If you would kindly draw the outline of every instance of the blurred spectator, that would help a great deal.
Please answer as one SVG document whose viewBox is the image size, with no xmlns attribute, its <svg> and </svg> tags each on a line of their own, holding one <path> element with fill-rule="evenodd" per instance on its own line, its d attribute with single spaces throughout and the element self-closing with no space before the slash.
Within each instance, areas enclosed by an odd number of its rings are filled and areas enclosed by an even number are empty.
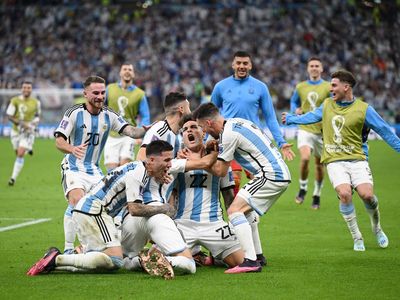
<svg viewBox="0 0 400 300">
<path fill-rule="evenodd" d="M 40 1 L 40 5 L 21 0 L 8 2 L 0 7 L 0 17 L 2 21 L 0 28 L 0 46 L 2 53 L 0 60 L 0 88 L 18 87 L 19 82 L 26 76 L 32 77 L 34 81 L 45 79 L 61 88 L 73 87 L 89 75 L 95 73 L 111 82 L 118 80 L 119 66 L 125 61 L 136 61 L 138 87 L 145 89 L 153 116 L 161 111 L 160 104 L 168 90 L 180 88 L 192 99 L 201 102 L 201 86 L 213 87 L 215 83 L 230 74 L 231 51 L 241 50 L 249 52 L 255 57 L 253 75 L 268 84 L 273 93 L 277 109 L 289 108 L 289 95 L 295 84 L 306 75 L 305 64 L 310 55 L 318 55 L 325 63 L 325 71 L 328 75 L 339 68 L 345 68 L 358 75 L 358 81 L 362 83 L 355 90 L 355 95 L 361 95 L 389 120 L 394 121 L 395 112 L 400 108 L 400 48 L 398 4 L 393 0 L 382 1 L 379 5 L 373 1 L 364 2 L 339 0 L 285 1 L 272 0 L 200 1 L 168 1 L 169 5 L 162 1 L 153 1 L 141 6 L 126 6 L 116 5 L 117 1 L 106 1 L 101 5 L 91 4 L 87 1 L 64 1 L 62 5 L 54 6 L 55 1 Z"/>
</svg>

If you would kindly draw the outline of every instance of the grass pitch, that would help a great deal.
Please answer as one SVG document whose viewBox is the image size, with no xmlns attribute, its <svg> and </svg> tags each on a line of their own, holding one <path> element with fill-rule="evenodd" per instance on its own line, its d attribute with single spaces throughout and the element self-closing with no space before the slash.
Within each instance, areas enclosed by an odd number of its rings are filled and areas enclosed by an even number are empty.
<svg viewBox="0 0 400 300">
<path fill-rule="evenodd" d="M 344 221 L 338 211 L 338 201 L 327 177 L 323 188 L 321 208 L 318 212 L 311 210 L 311 196 L 313 188 L 313 171 L 310 175 L 309 193 L 304 204 L 299 206 L 293 202 L 298 189 L 298 159 L 288 164 L 292 172 L 293 183 L 267 215 L 263 216 L 259 227 L 264 251 L 269 263 L 261 273 L 251 274 L 225 275 L 222 268 L 210 267 L 198 268 L 195 275 L 177 277 L 170 282 L 141 273 L 134 273 L 121 270 L 115 274 L 54 274 L 32 277 L 24 275 L 29 267 L 42 256 L 46 249 L 51 246 L 63 247 L 63 215 L 66 205 L 60 183 L 60 162 L 63 155 L 55 149 L 54 140 L 36 140 L 33 158 L 27 155 L 24 168 L 14 187 L 8 187 L 7 182 L 11 173 L 15 157 L 9 140 L 2 138 L 0 142 L 0 229 L 36 219 L 51 218 L 51 221 L 0 232 L 0 299 L 222 299 L 398 299 L 400 292 L 400 228 L 399 214 L 400 210 L 400 162 L 398 154 L 382 141 L 370 141 L 370 164 L 374 177 L 376 193 L 379 199 L 383 227 L 390 240 L 389 248 L 384 250 L 378 247 L 369 225 L 369 218 L 358 196 L 354 200 L 357 212 L 359 225 L 365 240 L 366 252 L 362 253 L 352 251 L 353 243 Z"/>
</svg>

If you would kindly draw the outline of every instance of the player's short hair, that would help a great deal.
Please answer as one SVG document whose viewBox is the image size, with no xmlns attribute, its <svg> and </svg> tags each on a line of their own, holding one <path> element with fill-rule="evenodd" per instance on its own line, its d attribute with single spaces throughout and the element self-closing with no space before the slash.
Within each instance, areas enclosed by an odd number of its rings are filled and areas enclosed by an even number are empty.
<svg viewBox="0 0 400 300">
<path fill-rule="evenodd" d="M 183 117 L 179 122 L 179 126 L 182 128 L 185 123 L 191 121 L 196 121 L 196 120 L 193 116 L 193 114 L 189 114 L 184 116 Z"/>
<path fill-rule="evenodd" d="M 357 82 L 353 74 L 350 72 L 346 70 L 339 70 L 337 71 L 332 73 L 331 76 L 332 79 L 335 78 L 339 79 L 341 82 L 345 82 L 349 84 L 352 88 L 356 85 Z"/>
<path fill-rule="evenodd" d="M 25 84 L 33 85 L 33 82 L 30 80 L 23 80 L 21 84 L 21 86 Z"/>
<path fill-rule="evenodd" d="M 249 53 L 245 51 L 243 51 L 239 50 L 241 51 L 236 51 L 234 54 L 233 59 L 235 59 L 235 57 L 248 57 L 250 60 L 251 62 L 251 57 Z"/>
<path fill-rule="evenodd" d="M 319 61 L 322 65 L 322 62 L 320 58 L 316 56 L 312 56 L 308 59 L 307 64 L 307 66 L 309 62 L 312 61 Z"/>
<path fill-rule="evenodd" d="M 216 117 L 219 113 L 219 110 L 217 106 L 210 102 L 211 103 L 206 103 L 199 106 L 193 113 L 193 118 L 198 119 L 212 118 Z"/>
<path fill-rule="evenodd" d="M 120 67 L 121 70 L 122 68 L 122 66 L 130 66 L 134 67 L 134 65 L 132 63 L 128 62 L 123 62 Z"/>
<path fill-rule="evenodd" d="M 105 79 L 102 78 L 102 77 L 94 75 L 90 75 L 92 76 L 87 77 L 85 81 L 84 80 L 83 85 L 85 89 L 91 85 L 89 84 L 96 83 L 101 83 L 105 84 Z"/>
<path fill-rule="evenodd" d="M 149 157 L 153 155 L 154 156 L 159 156 L 163 153 L 161 152 L 169 151 L 173 151 L 173 146 L 169 143 L 165 141 L 161 140 L 155 140 L 146 145 L 146 156 Z"/>
<path fill-rule="evenodd" d="M 179 103 L 184 101 L 188 99 L 187 98 L 185 94 L 180 92 L 171 92 L 167 94 L 164 101 L 164 111 L 167 113 L 175 106 Z"/>
</svg>

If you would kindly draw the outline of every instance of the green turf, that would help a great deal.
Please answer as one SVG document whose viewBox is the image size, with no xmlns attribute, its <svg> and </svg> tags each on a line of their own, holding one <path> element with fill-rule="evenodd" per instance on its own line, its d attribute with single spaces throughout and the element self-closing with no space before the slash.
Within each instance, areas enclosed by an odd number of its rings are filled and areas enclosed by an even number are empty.
<svg viewBox="0 0 400 300">
<path fill-rule="evenodd" d="M 56 151 L 53 140 L 36 140 L 34 157 L 27 156 L 24 168 L 14 187 L 8 187 L 7 182 L 12 170 L 14 155 L 8 139 L 0 139 L 0 228 L 24 221 L 18 220 L 8 220 L 2 218 L 52 218 L 52 221 L 0 233 L 0 299 L 204 299 L 398 299 L 400 292 L 400 245 L 399 214 L 400 162 L 398 154 L 382 141 L 371 141 L 370 162 L 376 186 L 375 191 L 379 198 L 383 227 L 390 239 L 390 247 L 385 250 L 379 249 L 371 232 L 368 217 L 360 200 L 356 197 L 355 201 L 360 228 L 364 235 L 367 250 L 363 254 L 352 251 L 352 241 L 345 224 L 338 211 L 338 202 L 328 179 L 323 190 L 321 210 L 317 211 L 310 210 L 310 195 L 300 207 L 293 202 L 297 190 L 298 160 L 289 163 L 294 182 L 268 214 L 261 218 L 260 228 L 263 247 L 269 264 L 260 274 L 225 275 L 222 268 L 198 268 L 196 275 L 178 277 L 172 281 L 166 281 L 143 274 L 120 271 L 116 274 L 54 274 L 32 277 L 25 276 L 27 270 L 44 252 L 50 246 L 63 247 L 63 214 L 66 204 L 63 198 L 60 182 L 59 164 L 63 155 Z"/>
</svg>

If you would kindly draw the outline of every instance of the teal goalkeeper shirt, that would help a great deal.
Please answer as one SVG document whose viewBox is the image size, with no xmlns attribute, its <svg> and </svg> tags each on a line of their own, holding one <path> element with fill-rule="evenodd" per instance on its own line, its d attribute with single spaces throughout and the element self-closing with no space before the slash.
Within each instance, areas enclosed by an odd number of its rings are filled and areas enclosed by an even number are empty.
<svg viewBox="0 0 400 300">
<path fill-rule="evenodd" d="M 279 147 L 286 143 L 283 137 L 278 123 L 270 94 L 267 85 L 252 76 L 249 76 L 243 79 L 235 79 L 233 75 L 218 82 L 215 86 L 211 96 L 211 102 L 215 104 L 220 110 L 223 117 L 226 118 L 242 118 L 251 121 L 261 128 L 266 127 L 261 124 L 258 113 L 260 108 L 267 125 Z"/>
</svg>

